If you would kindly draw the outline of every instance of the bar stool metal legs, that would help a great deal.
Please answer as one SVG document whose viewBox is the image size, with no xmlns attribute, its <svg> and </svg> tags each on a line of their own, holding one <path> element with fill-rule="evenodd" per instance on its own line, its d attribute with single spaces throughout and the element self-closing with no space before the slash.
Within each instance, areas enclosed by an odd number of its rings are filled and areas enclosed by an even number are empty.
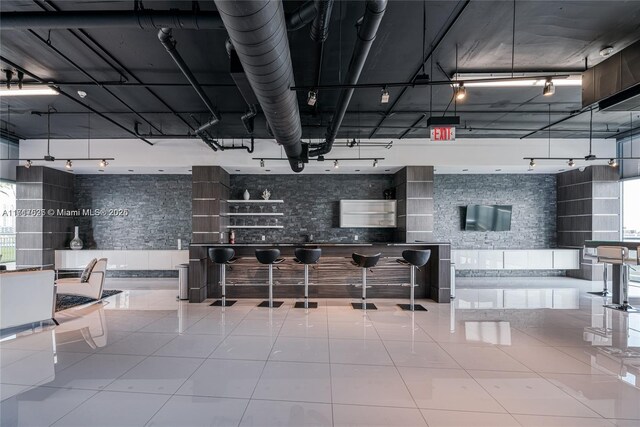
<svg viewBox="0 0 640 427">
<path fill-rule="evenodd" d="M 221 295 L 221 299 L 214 302 L 211 306 L 218 306 L 227 307 L 231 306 L 237 302 L 236 300 L 226 300 L 226 264 L 219 264 L 220 274 Z"/>
<path fill-rule="evenodd" d="M 604 307 L 621 311 L 629 313 L 636 313 L 640 312 L 640 310 L 632 306 L 628 303 L 628 289 L 629 269 L 629 265 L 624 264 L 621 266 L 622 270 L 622 279 L 620 283 L 620 294 L 622 297 L 622 304 L 610 304 L 604 305 Z"/>
<path fill-rule="evenodd" d="M 275 308 L 280 307 L 283 303 L 283 301 L 273 301 L 273 265 L 283 262 L 285 260 L 280 258 L 280 251 L 277 249 L 257 249 L 255 251 L 257 260 L 262 264 L 268 265 L 268 300 L 261 302 L 257 307 L 262 307 Z"/>
<path fill-rule="evenodd" d="M 304 302 L 295 302 L 294 308 L 302 308 L 306 309 L 313 308 L 318 308 L 318 302 L 309 302 L 309 265 L 305 263 L 304 268 Z"/>
<path fill-rule="evenodd" d="M 378 308 L 372 303 L 367 303 L 366 300 L 367 278 L 367 268 L 362 268 L 362 295 L 360 303 L 352 303 L 352 307 L 355 309 L 370 310 L 375 310 Z"/>
<path fill-rule="evenodd" d="M 415 304 L 415 286 L 416 288 L 415 279 L 416 267 L 413 265 L 411 265 L 410 274 L 410 304 L 397 304 L 402 310 L 415 311 L 426 311 L 428 310 L 419 304 Z"/>
<path fill-rule="evenodd" d="M 586 292 L 593 295 L 605 297 L 610 296 L 611 293 L 608 289 L 608 270 L 607 265 L 608 264 L 604 263 L 603 278 L 604 286 L 602 291 Z"/>
</svg>

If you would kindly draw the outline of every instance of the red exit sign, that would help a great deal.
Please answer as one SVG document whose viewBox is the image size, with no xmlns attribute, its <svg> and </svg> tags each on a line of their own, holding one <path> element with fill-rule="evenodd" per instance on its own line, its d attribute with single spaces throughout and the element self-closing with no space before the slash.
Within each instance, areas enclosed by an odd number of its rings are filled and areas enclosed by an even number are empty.
<svg viewBox="0 0 640 427">
<path fill-rule="evenodd" d="M 447 127 L 432 127 L 430 130 L 430 141 L 455 141 L 455 127 L 445 126 Z"/>
</svg>

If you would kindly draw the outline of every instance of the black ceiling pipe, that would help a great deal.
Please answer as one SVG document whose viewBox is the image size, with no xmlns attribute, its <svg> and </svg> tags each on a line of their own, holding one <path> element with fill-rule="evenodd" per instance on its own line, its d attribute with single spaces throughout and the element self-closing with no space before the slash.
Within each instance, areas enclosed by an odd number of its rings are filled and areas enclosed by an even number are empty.
<svg viewBox="0 0 640 427">
<path fill-rule="evenodd" d="M 276 141 L 283 146 L 293 171 L 300 172 L 304 169 L 304 164 L 300 159 L 302 152 L 302 128 L 296 94 L 288 89 L 295 84 L 285 21 L 285 15 L 280 1 L 256 0 L 239 1 L 217 0 L 215 2 L 236 52 Z"/>
<path fill-rule="evenodd" d="M 324 42 L 327 39 L 332 8 L 333 6 L 334 0 L 315 0 L 314 5 L 316 10 L 316 14 L 311 26 L 310 32 L 310 36 L 313 41 L 320 43 Z"/>
<path fill-rule="evenodd" d="M 44 12 L 3 12 L 0 16 L 0 28 L 17 30 L 32 29 L 63 29 L 86 28 L 137 28 L 145 30 L 167 28 L 201 30 L 221 30 L 225 29 L 219 13 L 214 11 L 200 11 L 171 9 L 167 10 L 137 9 L 139 10 L 101 11 L 96 10 Z M 316 12 L 313 1 L 309 1 L 287 16 L 286 23 L 289 31 L 300 29 L 313 20 Z"/>
<path fill-rule="evenodd" d="M 209 111 L 212 117 L 207 123 L 196 130 L 196 134 L 201 137 L 208 129 L 216 124 L 220 121 L 220 117 L 215 107 L 179 53 L 176 48 L 176 42 L 172 36 L 172 28 L 161 28 L 158 32 L 158 38 L 183 74 L 194 89 Z M 221 150 L 225 150 L 222 146 L 218 145 L 216 141 L 212 143 Z"/>
<path fill-rule="evenodd" d="M 302 28 L 306 25 L 313 21 L 316 16 L 317 10 L 313 0 L 309 0 L 301 5 L 297 10 L 291 13 L 286 16 L 286 24 L 289 31 L 294 31 Z"/>
<path fill-rule="evenodd" d="M 385 11 L 387 0 L 367 0 L 366 5 L 365 13 L 359 22 L 356 42 L 345 79 L 345 84 L 353 85 L 357 83 L 369 53 Z M 335 113 L 327 130 L 325 140 L 319 147 L 309 151 L 309 156 L 313 157 L 326 154 L 330 152 L 354 92 L 353 88 L 342 89 L 335 109 Z"/>
</svg>

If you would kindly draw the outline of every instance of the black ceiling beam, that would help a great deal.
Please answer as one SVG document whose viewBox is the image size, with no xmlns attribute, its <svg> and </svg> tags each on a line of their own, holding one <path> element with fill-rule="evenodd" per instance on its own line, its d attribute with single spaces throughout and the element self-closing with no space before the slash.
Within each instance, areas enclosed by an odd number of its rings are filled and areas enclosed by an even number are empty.
<svg viewBox="0 0 640 427">
<path fill-rule="evenodd" d="M 111 123 L 138 139 L 139 139 L 150 145 L 154 145 L 150 141 L 135 134 L 135 132 L 127 128 L 123 125 L 110 118 L 104 114 L 96 110 L 92 107 L 76 99 L 74 96 L 70 95 L 62 90 L 54 87 L 60 95 L 65 96 L 66 98 L 96 114 Z M 48 83 L 34 74 L 1 55 L 0 56 L 0 62 L 3 62 L 8 65 L 30 77 L 38 81 L 44 85 L 48 85 Z"/>
<path fill-rule="evenodd" d="M 133 78 L 139 85 L 142 81 L 116 58 L 103 46 L 99 43 L 83 29 L 78 29 L 77 32 L 81 34 L 101 51 L 105 55 L 121 69 L 119 69 L 115 66 L 81 37 L 73 30 L 69 28 L 69 32 L 89 49 L 123 77 L 122 72 L 123 71 Z M 171 113 L 182 121 L 189 129 L 194 130 L 190 123 L 177 113 L 175 112 L 173 108 L 158 95 L 148 87 L 146 87 L 147 91 L 157 100 L 168 109 Z M 49 0 L 44 2 L 57 12 L 61 12 L 58 6 Z M 36 4 L 44 10 L 46 10 L 46 7 L 36 0 Z"/>
<path fill-rule="evenodd" d="M 99 81 L 98 81 L 85 70 L 53 45 L 50 41 L 45 39 L 31 29 L 27 31 L 35 37 L 46 46 L 55 52 L 56 54 L 83 74 L 88 78 L 94 82 L 94 84 L 102 89 L 110 95 L 134 114 L 158 132 L 162 133 L 161 129 L 153 124 L 143 116 L 137 112 L 121 98 L 106 87 L 100 85 Z"/>
<path fill-rule="evenodd" d="M 439 38 L 431 47 L 427 55 L 417 68 L 410 80 L 414 82 L 421 72 L 427 60 L 429 60 L 438 47 L 466 9 L 470 3 L 470 0 L 464 0 L 464 1 L 453 18 Z M 393 111 L 407 91 L 408 87 L 404 87 L 392 103 L 385 114 L 378 123 L 378 127 L 374 128 L 372 132 L 369 135 L 369 139 L 373 138 L 379 127 Z"/>
</svg>

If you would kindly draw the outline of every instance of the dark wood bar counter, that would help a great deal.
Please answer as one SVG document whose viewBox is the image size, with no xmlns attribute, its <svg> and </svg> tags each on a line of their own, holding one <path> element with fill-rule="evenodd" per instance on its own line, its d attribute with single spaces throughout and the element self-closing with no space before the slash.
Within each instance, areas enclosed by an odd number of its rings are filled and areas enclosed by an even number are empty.
<svg viewBox="0 0 640 427">
<path fill-rule="evenodd" d="M 409 287 L 400 285 L 409 283 L 410 269 L 396 262 L 404 249 L 431 249 L 431 256 L 427 266 L 416 273 L 416 298 L 429 298 L 437 302 L 446 303 L 450 302 L 450 243 L 372 243 L 350 244 L 313 243 L 305 244 L 208 244 L 190 244 L 189 282 L 190 302 L 201 302 L 207 298 L 216 298 L 220 296 L 218 269 L 208 258 L 208 247 L 233 247 L 239 260 L 226 268 L 227 298 L 264 298 L 267 294 L 267 266 L 259 264 L 255 257 L 255 248 L 279 248 L 285 261 L 274 268 L 274 297 L 279 298 L 301 298 L 303 294 L 303 266 L 293 262 L 295 247 L 317 247 L 322 249 L 321 261 L 310 269 L 310 297 L 323 298 L 361 298 L 361 289 L 354 286 L 361 283 L 361 270 L 351 264 L 351 255 L 355 252 L 369 255 L 382 253 L 380 261 L 368 276 L 368 285 L 373 286 L 366 291 L 370 298 L 409 298 Z"/>
</svg>

